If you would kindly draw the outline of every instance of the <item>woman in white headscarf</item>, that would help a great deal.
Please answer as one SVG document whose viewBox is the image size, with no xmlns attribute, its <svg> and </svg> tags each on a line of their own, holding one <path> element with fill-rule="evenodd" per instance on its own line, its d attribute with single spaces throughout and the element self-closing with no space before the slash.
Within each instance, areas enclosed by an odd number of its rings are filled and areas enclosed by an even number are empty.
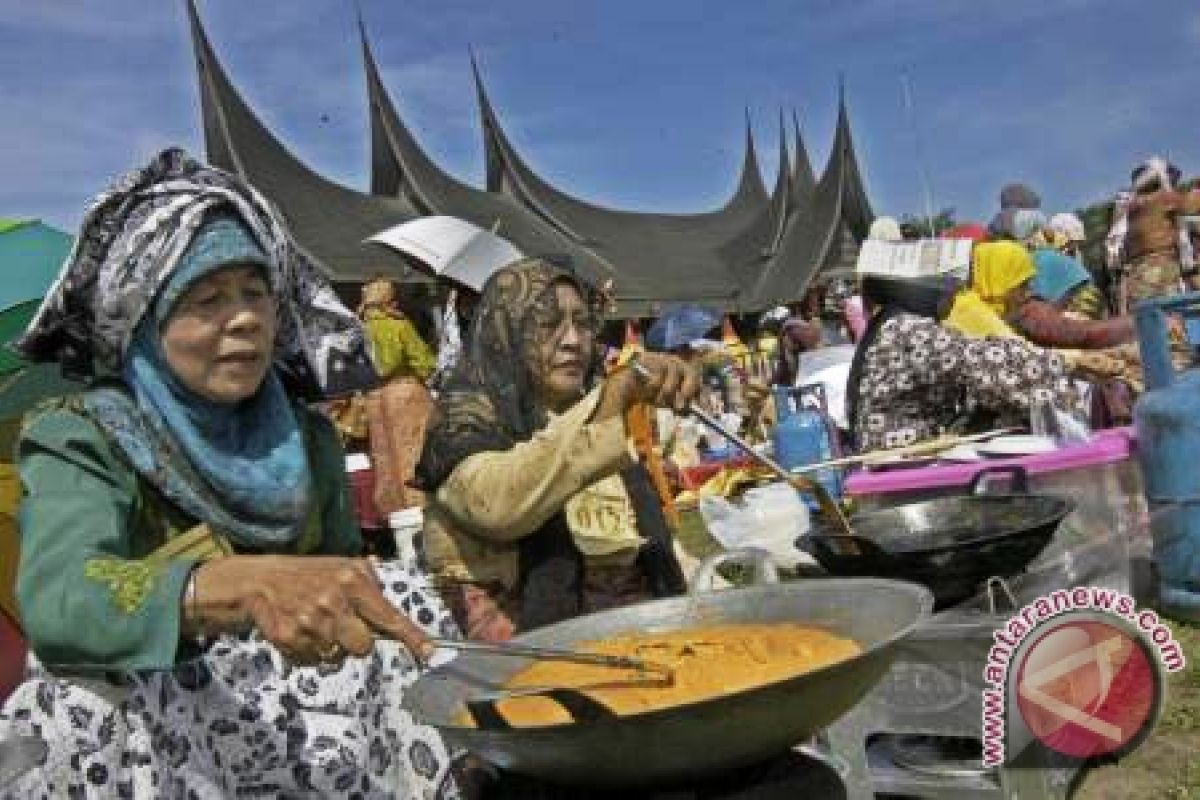
<svg viewBox="0 0 1200 800">
<path fill-rule="evenodd" d="M 903 241 L 903 234 L 900 226 L 896 218 L 885 216 L 875 218 L 870 227 L 868 233 L 868 239 L 871 240 L 891 242 L 898 242 Z"/>
</svg>

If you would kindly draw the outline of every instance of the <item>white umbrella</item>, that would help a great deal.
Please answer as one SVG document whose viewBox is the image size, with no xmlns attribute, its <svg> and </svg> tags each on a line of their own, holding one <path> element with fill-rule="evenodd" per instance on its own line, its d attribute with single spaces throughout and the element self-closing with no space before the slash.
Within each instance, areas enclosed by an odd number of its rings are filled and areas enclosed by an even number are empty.
<svg viewBox="0 0 1200 800">
<path fill-rule="evenodd" d="M 464 220 L 449 216 L 428 216 L 400 224 L 369 237 L 366 241 L 387 246 L 415 258 L 435 274 L 452 279 L 477 292 L 481 291 L 486 280 L 500 268 L 522 257 L 522 253 L 507 240 Z"/>
</svg>

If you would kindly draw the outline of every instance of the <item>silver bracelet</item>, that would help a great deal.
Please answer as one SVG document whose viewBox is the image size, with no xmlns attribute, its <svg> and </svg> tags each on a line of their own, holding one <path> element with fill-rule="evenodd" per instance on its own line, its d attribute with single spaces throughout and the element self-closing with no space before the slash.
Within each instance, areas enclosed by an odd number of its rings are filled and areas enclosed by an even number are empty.
<svg viewBox="0 0 1200 800">
<path fill-rule="evenodd" d="M 202 645 L 207 641 L 200 622 L 197 594 L 196 574 L 201 564 L 197 563 L 190 571 L 185 585 L 184 598 L 184 610 L 185 618 L 189 617 L 195 631 L 195 640 Z"/>
</svg>

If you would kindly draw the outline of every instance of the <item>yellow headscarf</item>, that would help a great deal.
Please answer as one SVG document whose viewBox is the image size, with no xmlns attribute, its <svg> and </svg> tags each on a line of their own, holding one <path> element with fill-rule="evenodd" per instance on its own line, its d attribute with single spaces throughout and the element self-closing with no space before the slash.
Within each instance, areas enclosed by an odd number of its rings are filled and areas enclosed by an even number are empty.
<svg viewBox="0 0 1200 800">
<path fill-rule="evenodd" d="M 1026 248 L 1014 242 L 1000 241 L 974 245 L 972 256 L 972 286 L 959 292 L 944 324 L 969 336 L 980 337 L 992 335 L 1001 336 L 1013 336 L 1017 335 L 1004 320 L 1006 298 L 1009 294 L 1032 278 L 1035 273 L 1034 263 Z"/>
</svg>

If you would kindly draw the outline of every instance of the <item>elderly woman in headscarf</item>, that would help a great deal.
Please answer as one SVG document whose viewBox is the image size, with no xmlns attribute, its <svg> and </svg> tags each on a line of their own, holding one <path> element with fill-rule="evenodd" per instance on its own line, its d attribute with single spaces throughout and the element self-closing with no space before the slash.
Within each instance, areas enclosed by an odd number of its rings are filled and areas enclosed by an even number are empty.
<svg viewBox="0 0 1200 800">
<path fill-rule="evenodd" d="M 807 320 L 797 315 L 785 319 L 780 329 L 780 339 L 776 369 L 771 381 L 772 385 L 790 386 L 794 385 L 798 376 L 801 357 L 803 353 L 812 351 L 820 347 L 822 340 L 822 330 L 819 323 Z"/>
<path fill-rule="evenodd" d="M 1124 236 L 1120 307 L 1123 313 L 1131 312 L 1138 302 L 1149 298 L 1169 296 L 1188 290 L 1200 289 L 1200 266 L 1195 259 L 1196 226 L 1181 225 L 1181 218 L 1200 216 L 1200 191 L 1181 192 L 1179 188 L 1180 170 L 1162 158 L 1152 157 L 1134 169 L 1131 178 L 1133 194 L 1126 212 L 1126 232 Z"/>
<path fill-rule="evenodd" d="M 233 175 L 199 165 L 180 150 L 167 150 L 99 196 L 88 210 L 73 252 L 19 346 L 26 355 L 93 377 L 91 389 L 38 408 L 26 421 L 16 451 L 24 493 L 20 514 L 22 549 L 18 586 L 24 627 L 33 651 L 29 676 L 0 710 L 0 741 L 32 741 L 30 770 L 2 788 L 6 798 L 299 795 L 422 796 L 456 792 L 447 751 L 434 730 L 415 725 L 398 703 L 436 635 L 454 635 L 454 625 L 420 575 L 361 559 L 362 540 L 349 510 L 340 445 L 330 424 L 299 401 L 344 392 L 373 378 L 358 322 L 299 251 L 279 217 L 259 193 Z"/>
<path fill-rule="evenodd" d="M 371 458 L 375 481 L 374 502 L 379 511 L 385 514 L 423 504 L 421 493 L 409 485 L 413 479 L 433 401 L 423 382 L 435 371 L 436 359 L 412 323 L 400 309 L 394 283 L 387 278 L 379 278 L 364 285 L 358 313 L 364 324 L 374 367 L 386 384 L 365 395 L 365 406 Z"/>
<path fill-rule="evenodd" d="M 1041 198 L 1033 189 L 1024 184 L 1015 183 L 1004 186 L 1000 193 L 1000 210 L 993 218 L 989 224 L 989 231 L 995 238 L 1010 238 L 1023 239 L 1024 237 L 1015 235 L 1012 229 L 1016 215 L 1020 212 L 1035 212 L 1040 215 Z"/>
<path fill-rule="evenodd" d="M 1065 349 L 1101 349 L 1126 344 L 1134 339 L 1133 321 L 1125 317 L 1101 322 L 1066 315 L 1060 305 L 1088 274 L 1085 268 L 1064 256 L 1069 264 L 1045 255 L 1046 272 L 1041 272 L 1027 249 L 1016 242 L 1000 241 L 975 245 L 972 255 L 971 286 L 958 294 L 946 324 L 970 336 L 1022 336 L 1041 346 Z"/>
<path fill-rule="evenodd" d="M 570 274 L 540 259 L 525 259 L 499 270 L 485 285 L 462 359 L 439 399 L 418 474 L 430 495 L 423 541 L 426 560 L 456 618 L 470 638 L 493 641 L 586 612 L 682 591 L 685 586 L 661 507 L 644 468 L 630 454 L 624 413 L 641 401 L 681 411 L 700 389 L 699 375 L 676 357 L 645 353 L 639 359 L 654 377 L 646 380 L 630 369 L 619 370 L 595 386 L 597 322 L 586 287 Z"/>
<path fill-rule="evenodd" d="M 972 432 L 1010 424 L 1026 425 L 1033 405 L 1044 402 L 1073 411 L 1079 404 L 1061 357 L 1011 336 L 970 336 L 940 323 L 954 301 L 954 287 L 947 282 L 903 281 L 872 277 L 863 280 L 863 292 L 873 315 L 851 366 L 847 390 L 848 417 L 859 450 L 864 451 L 901 447 L 944 434 Z"/>
<path fill-rule="evenodd" d="M 900 224 L 894 217 L 882 216 L 874 219 L 868 230 L 868 240 L 891 242 L 901 242 L 904 238 Z"/>
</svg>

